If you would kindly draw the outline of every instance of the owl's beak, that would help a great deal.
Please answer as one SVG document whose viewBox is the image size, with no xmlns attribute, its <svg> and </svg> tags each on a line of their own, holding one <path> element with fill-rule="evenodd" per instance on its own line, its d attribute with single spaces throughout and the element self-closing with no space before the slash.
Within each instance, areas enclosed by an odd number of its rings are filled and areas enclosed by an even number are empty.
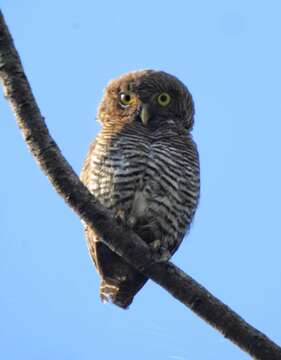
<svg viewBox="0 0 281 360">
<path fill-rule="evenodd" d="M 147 104 L 143 104 L 141 109 L 140 116 L 142 122 L 144 126 L 146 126 L 150 118 L 151 114 L 149 107 L 149 105 Z"/>
</svg>

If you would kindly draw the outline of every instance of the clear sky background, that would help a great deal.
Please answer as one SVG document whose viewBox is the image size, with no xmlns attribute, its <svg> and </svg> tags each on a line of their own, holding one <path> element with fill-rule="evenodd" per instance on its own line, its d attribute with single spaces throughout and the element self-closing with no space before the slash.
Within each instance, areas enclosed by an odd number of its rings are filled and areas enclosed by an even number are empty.
<svg viewBox="0 0 281 360">
<path fill-rule="evenodd" d="M 200 151 L 202 178 L 201 202 L 191 232 L 173 258 L 174 262 L 247 320 L 277 342 L 281 343 L 281 242 L 281 168 L 280 164 L 281 152 L 281 46 L 281 1 L 199 1 L 112 1 L 76 1 L 2 0 L 2 8 L 41 110 L 52 134 L 74 169 L 79 172 L 90 141 L 100 129 L 94 117 L 104 88 L 110 79 L 130 70 L 148 68 L 162 69 L 177 76 L 188 86 L 194 97 L 196 108 L 194 136 Z M 80 221 L 55 192 L 27 150 L 9 107 L 1 95 L 0 104 L 0 150 L 1 176 L 0 199 L 0 359 L 52 360 L 133 359 L 189 360 L 248 359 L 246 355 L 157 285 L 150 282 L 139 292 L 128 312 L 111 305 L 102 305 L 98 295 L 99 279 L 88 255 Z"/>
</svg>

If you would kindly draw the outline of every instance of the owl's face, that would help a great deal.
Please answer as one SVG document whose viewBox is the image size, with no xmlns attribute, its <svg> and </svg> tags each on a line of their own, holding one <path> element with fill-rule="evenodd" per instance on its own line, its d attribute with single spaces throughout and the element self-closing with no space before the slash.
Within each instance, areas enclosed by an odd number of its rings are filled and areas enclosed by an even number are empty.
<svg viewBox="0 0 281 360">
<path fill-rule="evenodd" d="M 98 120 L 104 124 L 113 125 L 121 125 L 131 123 L 135 121 L 152 130 L 167 125 L 172 122 L 181 127 L 189 130 L 193 127 L 194 107 L 192 98 L 186 86 L 175 77 L 164 72 L 151 70 L 145 70 L 141 71 L 131 72 L 111 81 L 105 90 L 104 96 L 98 111 Z"/>
</svg>

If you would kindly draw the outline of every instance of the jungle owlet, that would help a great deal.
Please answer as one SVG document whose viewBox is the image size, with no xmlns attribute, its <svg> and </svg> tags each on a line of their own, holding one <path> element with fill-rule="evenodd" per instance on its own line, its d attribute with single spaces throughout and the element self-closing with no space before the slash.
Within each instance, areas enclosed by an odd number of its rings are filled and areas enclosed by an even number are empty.
<svg viewBox="0 0 281 360">
<path fill-rule="evenodd" d="M 103 128 L 91 145 L 82 170 L 81 179 L 92 194 L 122 222 L 133 229 L 151 248 L 159 259 L 169 259 L 177 249 L 189 228 L 198 203 L 200 182 L 199 177 L 199 161 L 196 146 L 192 139 L 191 132 L 194 120 L 194 107 L 191 95 L 183 83 L 173 76 L 161 71 L 145 70 L 128 73 L 112 81 L 107 86 L 96 116 Z M 145 277 L 108 248 L 94 232 L 86 226 L 85 230 L 90 254 L 101 277 L 100 295 L 102 300 L 109 301 L 123 308 L 128 308 L 134 296 L 147 281 Z"/>
</svg>

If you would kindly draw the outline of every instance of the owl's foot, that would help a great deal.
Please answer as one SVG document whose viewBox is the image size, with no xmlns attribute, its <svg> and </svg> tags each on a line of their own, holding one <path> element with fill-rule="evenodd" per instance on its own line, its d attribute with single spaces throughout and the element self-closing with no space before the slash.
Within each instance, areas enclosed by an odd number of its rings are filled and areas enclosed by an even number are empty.
<svg viewBox="0 0 281 360">
<path fill-rule="evenodd" d="M 133 228 L 135 225 L 137 220 L 136 219 L 134 216 L 129 216 L 128 220 L 127 221 L 127 226 L 131 228 Z"/>
<path fill-rule="evenodd" d="M 158 239 L 150 243 L 149 246 L 152 252 L 152 256 L 155 262 L 164 262 L 168 261 L 171 257 L 171 254 L 169 250 L 163 246 L 163 241 L 162 241 Z"/>
<path fill-rule="evenodd" d="M 125 220 L 125 211 L 121 209 L 118 209 L 115 214 L 115 218 L 118 224 L 124 224 Z"/>
<path fill-rule="evenodd" d="M 133 228 L 133 229 L 142 239 L 144 241 L 148 244 L 150 244 L 155 241 L 155 239 L 159 238 L 161 236 L 158 226 L 156 222 L 151 222 L 147 224 L 145 224 L 137 223 Z M 157 247 L 157 244 L 155 244 L 156 246 L 154 247 Z"/>
<path fill-rule="evenodd" d="M 160 250 L 161 246 L 161 242 L 158 238 L 157 240 L 155 240 L 149 243 L 151 244 L 149 244 L 150 248 L 154 251 L 156 251 Z"/>
</svg>

